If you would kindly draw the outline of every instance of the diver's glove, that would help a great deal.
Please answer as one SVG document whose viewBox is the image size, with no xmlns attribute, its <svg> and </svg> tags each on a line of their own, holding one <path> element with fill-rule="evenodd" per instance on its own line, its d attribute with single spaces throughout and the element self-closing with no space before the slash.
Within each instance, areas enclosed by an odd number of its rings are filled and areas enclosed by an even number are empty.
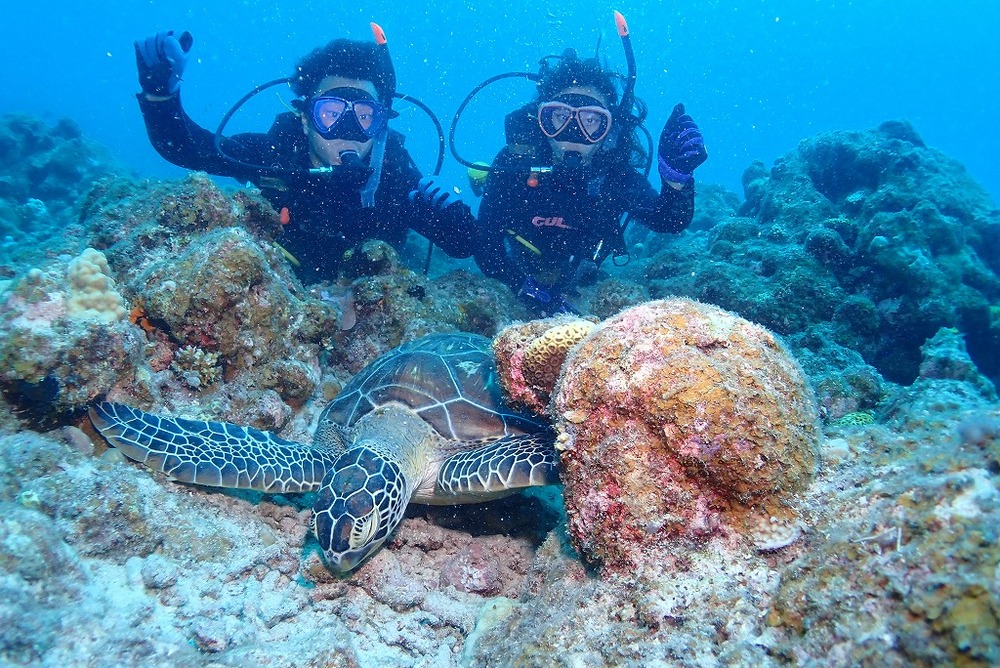
<svg viewBox="0 0 1000 668">
<path fill-rule="evenodd" d="M 683 104 L 678 103 L 666 123 L 660 136 L 658 154 L 659 172 L 663 181 L 684 185 L 690 181 L 694 170 L 707 160 L 708 155 L 702 134 L 690 115 L 686 114 Z"/>
<path fill-rule="evenodd" d="M 142 91 L 148 95 L 166 97 L 178 92 L 193 42 L 193 36 L 186 31 L 175 37 L 173 31 L 166 31 L 134 43 L 140 84 Z"/>
<path fill-rule="evenodd" d="M 413 228 L 432 241 L 453 258 L 467 258 L 475 252 L 480 233 L 477 223 L 469 208 L 453 190 L 439 186 L 430 178 L 424 177 L 419 180 L 416 188 L 409 193 L 409 199 L 415 206 L 420 208 L 419 223 Z"/>
<path fill-rule="evenodd" d="M 526 305 L 541 316 L 546 317 L 559 314 L 570 314 L 579 315 L 577 309 L 558 292 L 558 288 L 551 286 L 544 286 L 537 283 L 532 277 L 528 275 L 517 294 Z"/>
<path fill-rule="evenodd" d="M 414 203 L 419 202 L 429 206 L 439 212 L 443 212 L 454 205 L 463 203 L 461 197 L 452 190 L 438 185 L 430 178 L 424 177 L 419 180 L 416 188 L 409 193 L 409 200 Z"/>
</svg>

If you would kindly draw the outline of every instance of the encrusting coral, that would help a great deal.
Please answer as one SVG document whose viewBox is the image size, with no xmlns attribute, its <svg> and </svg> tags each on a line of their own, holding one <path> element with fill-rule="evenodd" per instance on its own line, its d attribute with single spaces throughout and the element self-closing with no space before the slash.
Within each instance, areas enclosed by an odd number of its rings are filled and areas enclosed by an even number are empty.
<svg viewBox="0 0 1000 668">
<path fill-rule="evenodd" d="M 771 548 L 794 537 L 797 520 L 789 505 L 792 495 L 804 489 L 817 469 L 819 431 L 818 414 L 812 393 L 798 365 L 769 331 L 716 307 L 678 298 L 642 304 L 602 323 L 567 354 L 547 408 L 555 420 L 570 534 L 583 556 L 612 570 L 633 569 L 667 541 L 681 538 L 702 540 L 727 528 L 754 534 L 765 527 L 767 536 L 754 537 L 760 547 Z M 510 395 L 519 399 L 526 393 L 513 368 L 524 376 L 524 353 L 546 332 L 545 321 L 517 325 L 497 338 L 498 369 Z M 520 340 L 523 346 L 512 355 L 511 342 Z M 565 321 L 549 321 L 549 325 L 565 328 Z"/>
</svg>

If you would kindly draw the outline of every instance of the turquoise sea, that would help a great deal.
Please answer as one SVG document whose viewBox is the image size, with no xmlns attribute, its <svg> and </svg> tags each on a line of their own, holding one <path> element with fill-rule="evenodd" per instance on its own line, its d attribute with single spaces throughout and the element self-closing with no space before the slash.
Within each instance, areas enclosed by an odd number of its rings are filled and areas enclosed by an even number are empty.
<svg viewBox="0 0 1000 668">
<path fill-rule="evenodd" d="M 1000 147 L 1000 44 L 995 34 L 1000 18 L 1000 3 L 985 1 L 779 0 L 674 2 L 491 2 L 468 0 L 431 3 L 373 2 L 145 1 L 15 3 L 5 13 L 5 38 L 0 44 L 0 62 L 4 63 L 0 108 L 7 112 L 28 112 L 52 121 L 68 116 L 142 175 L 177 176 L 183 172 L 162 160 L 148 145 L 133 95 L 137 89 L 132 41 L 163 29 L 188 30 L 195 36 L 194 55 L 182 90 L 187 111 L 205 127 L 214 128 L 229 107 L 256 84 L 289 75 L 295 60 L 312 48 L 340 36 L 367 39 L 371 20 L 386 29 L 402 91 L 424 100 L 447 126 L 463 97 L 480 81 L 499 72 L 536 69 L 540 57 L 572 47 L 589 54 L 601 43 L 600 55 L 623 72 L 624 61 L 611 14 L 616 8 L 628 18 L 638 61 L 638 94 L 650 104 L 649 128 L 656 136 L 675 101 L 683 101 L 704 132 L 711 158 L 698 172 L 700 182 L 719 182 L 740 193 L 741 172 L 755 159 L 770 163 L 805 138 L 827 130 L 866 129 L 888 119 L 909 119 L 928 144 L 959 160 L 995 197 L 1000 197 L 1000 172 L 995 166 Z M 470 159 L 491 159 L 502 142 L 502 113 L 531 94 L 530 83 L 514 80 L 493 85 L 470 106 L 457 132 L 460 151 Z M 427 173 L 433 169 L 436 145 L 433 127 L 413 108 L 396 126 L 409 132 L 416 159 Z M 267 127 L 280 102 L 270 92 L 233 121 L 232 129 Z M 458 180 L 462 172 L 449 155 L 444 171 Z"/>
</svg>

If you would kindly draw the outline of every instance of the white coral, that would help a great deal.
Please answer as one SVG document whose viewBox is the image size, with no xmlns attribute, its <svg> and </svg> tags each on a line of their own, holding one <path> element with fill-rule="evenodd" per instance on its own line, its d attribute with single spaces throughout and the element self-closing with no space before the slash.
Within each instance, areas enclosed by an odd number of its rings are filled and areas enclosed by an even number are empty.
<svg viewBox="0 0 1000 668">
<path fill-rule="evenodd" d="M 103 253 L 92 248 L 86 248 L 81 255 L 70 261 L 67 271 L 69 286 L 68 312 L 71 317 L 111 322 L 124 319 L 127 314 L 122 296 L 118 291 L 111 275 L 107 260 Z"/>
<path fill-rule="evenodd" d="M 754 545 L 758 551 L 765 552 L 778 550 L 793 544 L 802 534 L 802 526 L 796 517 L 786 518 L 780 518 L 768 515 L 761 515 L 753 525 L 752 538 Z"/>
</svg>

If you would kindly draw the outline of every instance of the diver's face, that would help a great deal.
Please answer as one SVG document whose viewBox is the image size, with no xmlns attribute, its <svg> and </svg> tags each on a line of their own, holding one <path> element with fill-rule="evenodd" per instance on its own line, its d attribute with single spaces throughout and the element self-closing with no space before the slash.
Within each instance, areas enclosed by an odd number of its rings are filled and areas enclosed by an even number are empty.
<svg viewBox="0 0 1000 668">
<path fill-rule="evenodd" d="M 580 143 L 569 141 L 560 141 L 558 137 L 548 139 L 553 151 L 554 160 L 558 162 L 563 160 L 567 153 L 572 152 L 580 155 L 584 164 L 588 163 L 592 155 L 603 144 L 604 138 L 595 143 Z M 594 99 L 603 107 L 608 108 L 608 99 L 593 86 L 571 86 L 560 90 L 556 97 L 567 95 L 583 95 Z"/>
<path fill-rule="evenodd" d="M 360 141 L 349 139 L 324 139 L 311 125 L 307 110 L 300 114 L 303 131 L 308 138 L 310 150 L 310 159 L 313 167 L 335 166 L 342 164 L 341 153 L 355 151 L 362 160 L 366 159 L 371 151 L 374 139 Z M 316 96 L 335 88 L 354 88 L 362 90 L 370 94 L 373 98 L 377 98 L 377 91 L 372 81 L 348 78 L 340 76 L 328 76 L 322 80 L 311 95 Z"/>
</svg>

